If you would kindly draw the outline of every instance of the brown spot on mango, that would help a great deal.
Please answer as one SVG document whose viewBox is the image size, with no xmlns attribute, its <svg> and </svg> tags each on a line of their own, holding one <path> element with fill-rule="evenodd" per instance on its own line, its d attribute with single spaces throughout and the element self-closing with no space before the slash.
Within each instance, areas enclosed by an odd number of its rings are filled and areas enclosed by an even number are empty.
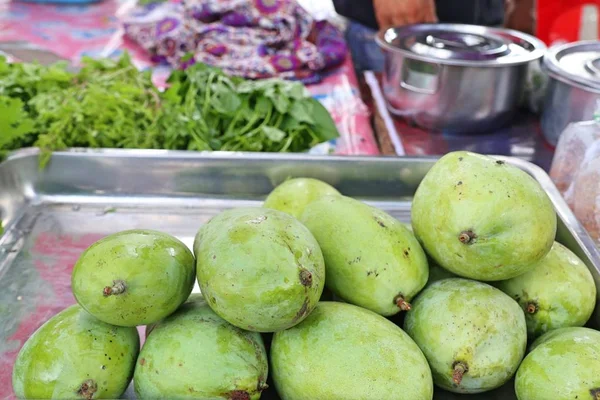
<svg viewBox="0 0 600 400">
<path fill-rule="evenodd" d="M 297 321 L 306 315 L 308 308 L 309 303 L 309 299 L 307 298 L 306 298 L 301 307 L 294 318 L 295 321 Z"/>
<path fill-rule="evenodd" d="M 233 400 L 250 400 L 250 396 L 248 392 L 241 390 L 235 390 L 231 392 L 230 393 L 228 399 Z"/>
</svg>

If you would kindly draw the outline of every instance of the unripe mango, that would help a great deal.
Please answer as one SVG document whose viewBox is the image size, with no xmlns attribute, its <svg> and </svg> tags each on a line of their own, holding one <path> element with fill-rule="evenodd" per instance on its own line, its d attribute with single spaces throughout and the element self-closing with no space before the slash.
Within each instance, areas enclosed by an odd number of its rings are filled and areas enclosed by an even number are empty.
<svg viewBox="0 0 600 400">
<path fill-rule="evenodd" d="M 571 251 L 556 241 L 550 252 L 530 271 L 509 280 L 498 282 L 496 286 L 513 298 L 519 303 L 525 312 L 529 335 L 534 338 L 552 329 L 567 327 L 583 326 L 589 319 L 596 304 L 596 287 L 593 277 L 585 264 Z"/>
<path fill-rule="evenodd" d="M 202 226 L 196 236 L 194 247 L 197 252 L 197 277 L 202 293 L 212 309 L 227 322 L 246 330 L 261 332 L 273 332 L 291 327 L 304 319 L 316 305 L 323 291 L 325 279 L 325 268 L 322 254 L 317 242 L 308 229 L 287 213 L 264 208 L 239 208 L 224 211 Z"/>
<path fill-rule="evenodd" d="M 290 329 L 275 333 L 271 346 L 272 376 L 281 400 L 379 400 L 386 399 L 409 400 L 431 400 L 433 396 L 433 386 L 430 369 L 422 352 L 406 333 L 391 322 L 377 314 L 353 305 L 334 302 L 320 302 L 312 313 L 301 323 Z"/>
<path fill-rule="evenodd" d="M 308 205 L 300 219 L 315 236 L 323 253 L 327 272 L 326 285 L 331 291 L 345 301 L 368 309 L 384 316 L 391 316 L 401 311 L 410 309 L 410 301 L 425 285 L 428 279 L 428 265 L 426 255 L 412 233 L 398 220 L 381 210 L 354 199 L 342 196 L 326 196 Z"/>
<path fill-rule="evenodd" d="M 158 321 L 175 311 L 188 297 L 193 289 L 195 274 L 195 262 L 192 252 L 178 239 L 165 233 L 148 230 L 129 230 L 110 235 L 96 242 L 83 252 L 74 267 L 72 275 L 72 290 L 77 301 L 84 309 L 97 318 L 107 323 L 120 326 L 133 326 L 149 324 Z"/>
<path fill-rule="evenodd" d="M 459 278 L 451 278 L 435 282 L 422 291 L 413 303 L 413 309 L 407 314 L 404 325 L 406 331 L 417 343 L 425 355 L 431 367 L 435 384 L 444 389 L 458 393 L 480 393 L 500 387 L 514 375 L 525 353 L 527 342 L 527 330 L 523 312 L 515 301 L 499 290 L 485 283 Z"/>
<path fill-rule="evenodd" d="M 427 284 L 429 285 L 433 283 L 444 279 L 453 278 L 459 277 L 447 270 L 431 262 L 429 264 L 429 279 Z"/>
<path fill-rule="evenodd" d="M 93 317 L 78 305 L 73 305 L 58 313 L 41 326 L 27 341 L 20 351 L 15 362 L 13 372 L 13 389 L 17 398 L 38 399 L 112 399 L 119 398 L 126 390 L 132 377 L 140 344 L 137 330 L 132 327 L 118 327 L 107 324 Z"/>
<path fill-rule="evenodd" d="M 587 328 L 575 327 L 552 330 L 538 338 L 533 344 L 531 352 L 526 356 L 518 370 L 515 381 L 515 389 L 518 400 L 565 400 L 569 399 L 590 400 L 597 400 L 600 396 L 600 332 Z"/>
<path fill-rule="evenodd" d="M 313 178 L 294 178 L 286 181 L 277 186 L 268 196 L 265 200 L 264 207 L 285 212 L 297 218 L 299 218 L 307 205 L 316 200 L 327 195 L 335 195 L 340 194 L 335 188 L 324 182 Z"/>
<path fill-rule="evenodd" d="M 536 263 L 543 259 L 550 250 L 555 239 L 557 219 L 551 200 L 537 181 L 520 169 L 495 158 L 463 151 L 449 153 L 438 160 L 419 185 L 412 202 L 411 218 L 415 235 L 434 262 L 459 276 L 483 281 L 494 281 L 510 279 L 531 270 Z"/>
<path fill-rule="evenodd" d="M 215 314 L 200 295 L 194 293 L 175 313 L 153 325 L 140 354 L 135 370 L 134 383 L 137 396 L 141 399 L 175 399 L 192 398 L 197 399 L 258 400 L 266 386 L 268 367 L 266 351 L 260 334 L 242 330 L 233 326 Z"/>
</svg>

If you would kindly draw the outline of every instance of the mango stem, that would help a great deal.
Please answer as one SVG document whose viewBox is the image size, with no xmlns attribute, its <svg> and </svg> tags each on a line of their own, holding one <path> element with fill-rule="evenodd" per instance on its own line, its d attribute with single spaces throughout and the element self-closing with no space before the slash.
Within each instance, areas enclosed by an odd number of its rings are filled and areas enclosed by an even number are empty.
<svg viewBox="0 0 600 400">
<path fill-rule="evenodd" d="M 461 232 L 458 237 L 459 241 L 464 244 L 471 244 L 477 237 L 477 235 L 471 230 L 467 230 L 462 232 Z"/>
<path fill-rule="evenodd" d="M 263 391 L 268 389 L 269 387 L 269 385 L 263 382 L 259 383 L 258 387 L 258 391 L 262 392 Z"/>
<path fill-rule="evenodd" d="M 404 297 L 401 295 L 399 295 L 395 297 L 394 302 L 402 311 L 407 311 L 411 310 L 412 307 L 410 303 L 406 301 Z"/>
<path fill-rule="evenodd" d="M 530 314 L 534 314 L 538 311 L 538 307 L 536 303 L 532 302 L 528 302 L 526 308 L 526 312 Z"/>
<path fill-rule="evenodd" d="M 590 394 L 592 395 L 592 399 L 595 400 L 600 400 L 600 388 L 590 389 Z"/>
<path fill-rule="evenodd" d="M 127 288 L 125 281 L 121 280 L 117 280 L 113 281 L 113 286 L 108 286 L 104 287 L 103 291 L 103 295 L 106 297 L 112 295 L 119 295 L 125 292 Z"/>
<path fill-rule="evenodd" d="M 453 368 L 453 373 L 452 377 L 454 382 L 456 385 L 460 385 L 462 381 L 464 374 L 468 372 L 468 366 L 464 363 L 460 361 L 454 363 Z"/>
</svg>

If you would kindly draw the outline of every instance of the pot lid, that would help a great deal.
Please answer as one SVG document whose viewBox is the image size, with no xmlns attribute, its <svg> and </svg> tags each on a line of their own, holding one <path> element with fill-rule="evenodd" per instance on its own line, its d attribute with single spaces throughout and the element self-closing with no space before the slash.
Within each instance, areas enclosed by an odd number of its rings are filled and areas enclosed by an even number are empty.
<svg viewBox="0 0 600 400">
<path fill-rule="evenodd" d="M 551 48 L 544 57 L 544 65 L 547 69 L 549 73 L 560 79 L 568 81 L 568 83 L 577 83 L 586 87 L 596 89 L 600 89 L 600 41 L 580 41 L 557 46 Z"/>
<path fill-rule="evenodd" d="M 379 33 L 376 40 L 380 46 L 392 52 L 398 52 L 419 60 L 451 65 L 474 66 L 502 66 L 513 65 L 531 62 L 542 57 L 546 47 L 543 42 L 532 36 L 513 30 L 474 25 L 456 24 L 415 24 L 385 30 Z"/>
</svg>

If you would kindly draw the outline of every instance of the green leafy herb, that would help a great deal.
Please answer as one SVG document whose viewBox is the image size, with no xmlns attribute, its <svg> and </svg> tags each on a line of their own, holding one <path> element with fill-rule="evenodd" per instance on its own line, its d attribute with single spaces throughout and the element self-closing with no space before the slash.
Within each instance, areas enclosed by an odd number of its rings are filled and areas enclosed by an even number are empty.
<svg viewBox="0 0 600 400">
<path fill-rule="evenodd" d="M 302 84 L 275 79 L 251 81 L 225 75 L 221 70 L 197 63 L 184 71 L 178 71 L 171 76 L 168 82 L 172 84 L 163 97 L 181 103 L 181 114 L 192 120 L 194 115 L 197 121 L 197 142 L 214 150 L 285 152 L 299 152 L 304 151 L 321 142 L 332 139 L 338 136 L 337 130 L 328 112 L 323 108 L 313 115 L 315 102 L 321 105 L 310 96 Z"/>
<path fill-rule="evenodd" d="M 0 158 L 8 151 L 33 145 L 37 138 L 35 123 L 36 111 L 29 106 L 29 100 L 42 93 L 61 89 L 68 86 L 73 76 L 67 72 L 65 63 L 58 63 L 49 67 L 45 67 L 36 64 L 20 63 L 9 64 L 4 57 L 0 57 Z"/>
<path fill-rule="evenodd" d="M 227 76 L 222 70 L 198 63 L 183 71 L 174 71 L 168 81 L 171 87 L 161 93 L 152 83 L 150 71 L 139 72 L 126 53 L 118 60 L 85 58 L 81 69 L 77 72 L 68 71 L 65 63 L 46 67 L 35 64 L 10 64 L 0 57 L 0 151 L 9 151 L 25 146 L 37 145 L 42 151 L 41 166 L 47 163 L 53 151 L 71 147 L 114 148 L 148 148 L 204 151 L 211 150 L 285 152 L 302 152 L 321 142 L 337 137 L 338 133 L 334 123 L 326 109 L 310 95 L 303 84 L 275 79 L 255 81 Z"/>
<path fill-rule="evenodd" d="M 116 62 L 108 60 L 98 61 L 87 59 L 84 67 L 75 78 L 73 84 L 64 90 L 43 93 L 30 100 L 29 104 L 37 111 L 37 122 L 39 127 L 43 127 L 36 143 L 43 151 L 42 165 L 47 162 L 51 151 L 71 147 L 114 148 L 160 148 L 162 135 L 158 128 L 161 116 L 159 92 L 152 84 L 150 73 L 139 73 L 126 57 Z"/>
<path fill-rule="evenodd" d="M 21 99 L 0 95 L 0 132 L 3 132 L 0 136 L 0 148 L 11 143 L 15 140 L 33 131 L 35 123 L 24 110 L 23 107 L 24 105 Z"/>
</svg>

